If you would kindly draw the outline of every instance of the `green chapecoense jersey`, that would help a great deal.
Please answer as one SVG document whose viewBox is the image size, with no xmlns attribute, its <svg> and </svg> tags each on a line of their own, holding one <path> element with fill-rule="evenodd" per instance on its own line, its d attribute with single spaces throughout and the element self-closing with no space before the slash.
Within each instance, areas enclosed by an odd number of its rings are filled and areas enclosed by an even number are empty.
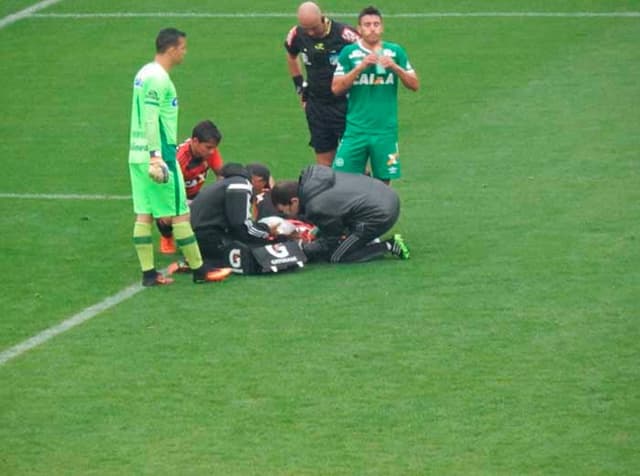
<svg viewBox="0 0 640 476">
<path fill-rule="evenodd" d="M 129 163 L 143 163 L 149 161 L 149 152 L 154 151 L 160 151 L 164 160 L 175 160 L 175 153 L 177 141 L 178 111 L 178 101 L 175 87 L 167 72 L 159 63 L 153 62 L 145 65 L 136 75 L 134 80 L 131 121 Z"/>
<path fill-rule="evenodd" d="M 372 65 L 364 70 L 354 82 L 348 93 L 348 110 L 346 118 L 346 133 L 386 134 L 397 134 L 398 125 L 397 112 L 397 92 L 399 79 L 396 73 L 389 69 L 381 69 L 376 65 Z M 354 69 L 371 51 L 367 49 L 359 41 L 342 49 L 334 76 L 342 76 Z M 403 48 L 395 43 L 382 42 L 382 47 L 379 54 L 392 57 L 396 64 L 409 72 L 414 72 L 412 67 Z"/>
</svg>

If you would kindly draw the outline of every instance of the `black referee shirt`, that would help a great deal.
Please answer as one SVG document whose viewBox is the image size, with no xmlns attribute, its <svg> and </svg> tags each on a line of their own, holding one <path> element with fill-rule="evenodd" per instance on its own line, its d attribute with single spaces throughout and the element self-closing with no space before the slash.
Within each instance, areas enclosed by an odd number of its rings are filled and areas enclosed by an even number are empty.
<svg viewBox="0 0 640 476">
<path fill-rule="evenodd" d="M 322 38 L 313 38 L 307 35 L 301 27 L 295 26 L 289 32 L 284 45 L 289 54 L 293 56 L 301 55 L 307 74 L 308 90 L 309 98 L 327 101 L 345 100 L 343 96 L 338 100 L 331 91 L 331 85 L 339 54 L 343 47 L 356 41 L 359 37 L 357 32 L 351 26 L 323 17 L 323 21 L 328 29 L 328 34 Z"/>
</svg>

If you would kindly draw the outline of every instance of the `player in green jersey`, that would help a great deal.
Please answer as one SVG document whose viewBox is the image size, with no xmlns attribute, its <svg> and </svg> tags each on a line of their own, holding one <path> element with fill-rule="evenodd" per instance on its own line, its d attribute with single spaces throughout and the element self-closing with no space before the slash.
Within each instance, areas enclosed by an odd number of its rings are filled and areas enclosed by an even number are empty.
<svg viewBox="0 0 640 476">
<path fill-rule="evenodd" d="M 178 113 L 178 101 L 175 87 L 169 76 L 169 70 L 182 62 L 186 52 L 186 34 L 174 28 L 168 28 L 160 31 L 156 39 L 156 53 L 154 61 L 143 66 L 135 76 L 133 91 L 130 138 L 129 163 L 135 218 L 133 237 L 136 251 L 143 274 L 142 285 L 149 286 L 170 284 L 173 280 L 155 270 L 152 239 L 152 224 L 155 217 L 172 224 L 175 238 L 192 270 L 194 283 L 219 280 L 221 274 L 204 266 L 191 225 L 183 178 L 180 167 L 176 165 L 176 156 Z"/>
<path fill-rule="evenodd" d="M 367 7 L 360 12 L 358 22 L 358 30 L 362 38 L 352 45 L 346 46 L 341 52 L 332 82 L 332 92 L 337 95 L 348 93 L 348 105 L 345 133 L 339 146 L 333 164 L 335 170 L 353 173 L 364 173 L 368 160 L 370 160 L 372 175 L 386 183 L 401 176 L 398 145 L 397 94 L 399 82 L 412 91 L 419 89 L 419 78 L 409 62 L 406 52 L 400 45 L 382 40 L 383 26 L 382 15 L 376 7 Z"/>
</svg>

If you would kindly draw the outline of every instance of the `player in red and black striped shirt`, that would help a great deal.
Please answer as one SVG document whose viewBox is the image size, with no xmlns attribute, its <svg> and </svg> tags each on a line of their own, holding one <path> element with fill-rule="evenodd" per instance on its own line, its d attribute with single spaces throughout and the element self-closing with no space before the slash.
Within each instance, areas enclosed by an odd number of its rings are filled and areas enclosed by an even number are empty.
<svg viewBox="0 0 640 476">
<path fill-rule="evenodd" d="M 222 134 L 213 122 L 206 120 L 197 124 L 192 131 L 192 136 L 178 147 L 176 157 L 183 175 L 186 189 L 186 193 L 189 203 L 196 197 L 206 180 L 209 170 L 213 170 L 219 178 L 223 164 L 223 160 L 218 148 L 222 138 Z M 157 225 L 161 234 L 160 245 L 160 252 L 167 254 L 174 254 L 176 249 L 172 234 L 172 227 L 157 220 Z"/>
</svg>

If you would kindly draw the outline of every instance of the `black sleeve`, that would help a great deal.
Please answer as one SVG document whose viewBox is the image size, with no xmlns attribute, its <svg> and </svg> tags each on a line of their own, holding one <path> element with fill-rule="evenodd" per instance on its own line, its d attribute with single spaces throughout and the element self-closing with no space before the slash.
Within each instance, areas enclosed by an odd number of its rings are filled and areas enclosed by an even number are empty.
<svg viewBox="0 0 640 476">
<path fill-rule="evenodd" d="M 300 48 L 297 41 L 298 37 L 297 26 L 294 26 L 289 32 L 284 43 L 284 47 L 291 56 L 297 56 L 300 52 Z"/>
<path fill-rule="evenodd" d="M 265 242 L 269 237 L 269 227 L 265 224 L 255 222 L 252 218 L 251 213 L 251 206 L 252 186 L 248 181 L 229 184 L 225 192 L 225 210 L 230 230 L 235 239 L 246 243 L 257 242 Z"/>
</svg>

